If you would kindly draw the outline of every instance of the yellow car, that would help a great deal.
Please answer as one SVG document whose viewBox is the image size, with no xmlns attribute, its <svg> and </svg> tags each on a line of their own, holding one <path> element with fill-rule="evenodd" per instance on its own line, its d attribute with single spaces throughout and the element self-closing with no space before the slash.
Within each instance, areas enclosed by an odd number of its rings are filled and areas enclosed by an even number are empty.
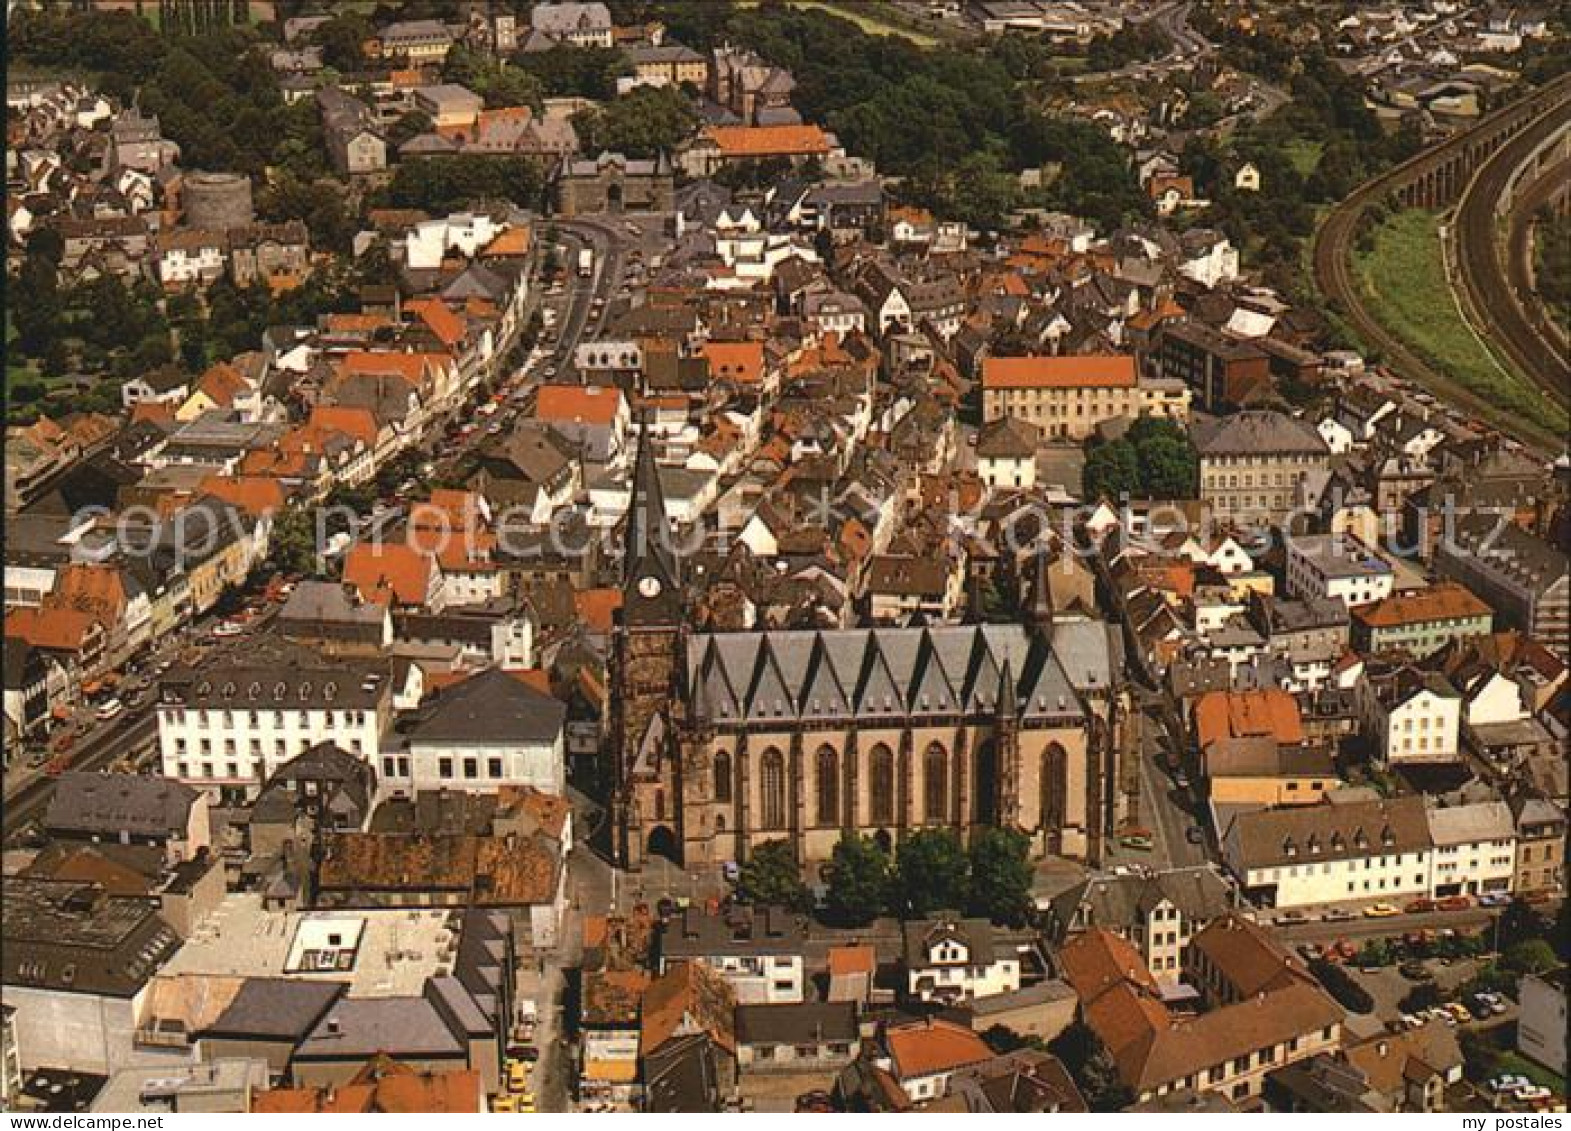
<svg viewBox="0 0 1571 1131">
<path fill-rule="evenodd" d="M 517 1097 L 510 1095 L 499 1095 L 492 1100 L 490 1107 L 491 1113 L 514 1113 L 518 1110 Z"/>
<path fill-rule="evenodd" d="M 517 1101 L 516 1110 L 520 1113 L 536 1113 L 535 1098 L 531 1095 L 526 1093 L 517 1097 Z"/>
<path fill-rule="evenodd" d="M 507 1065 L 508 1069 L 507 1085 L 510 1091 L 517 1093 L 527 1092 L 529 1081 L 529 1064 L 520 1060 L 509 1060 Z"/>
<path fill-rule="evenodd" d="M 1381 918 L 1401 915 L 1400 909 L 1388 903 L 1377 903 L 1364 908 L 1363 915 L 1370 918 Z"/>
</svg>

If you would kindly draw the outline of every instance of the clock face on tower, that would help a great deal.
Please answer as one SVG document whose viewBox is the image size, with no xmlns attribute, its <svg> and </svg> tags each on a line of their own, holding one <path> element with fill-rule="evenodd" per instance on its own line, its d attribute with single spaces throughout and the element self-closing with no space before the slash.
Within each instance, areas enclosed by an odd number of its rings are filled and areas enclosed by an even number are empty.
<svg viewBox="0 0 1571 1131">
<path fill-rule="evenodd" d="M 662 590 L 662 585 L 659 579 L 649 574 L 638 581 L 638 591 L 644 598 L 653 599 L 659 596 Z"/>
</svg>

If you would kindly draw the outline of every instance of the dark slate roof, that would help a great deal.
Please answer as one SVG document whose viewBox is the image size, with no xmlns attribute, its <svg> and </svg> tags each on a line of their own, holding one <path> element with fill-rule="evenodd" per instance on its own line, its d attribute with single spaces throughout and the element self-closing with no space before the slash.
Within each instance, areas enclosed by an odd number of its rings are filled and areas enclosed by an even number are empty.
<svg viewBox="0 0 1571 1131">
<path fill-rule="evenodd" d="M 1194 867 L 1170 870 L 1149 875 L 1104 876 L 1091 879 L 1070 889 L 1053 901 L 1053 918 L 1059 932 L 1071 929 L 1078 921 L 1085 926 L 1124 931 L 1143 923 L 1150 910 L 1166 899 L 1192 923 L 1209 921 L 1229 911 L 1233 903 L 1230 888 L 1215 869 L 1210 867 Z"/>
<path fill-rule="evenodd" d="M 0 924 L 0 973 L 6 986 L 131 999 L 179 948 L 179 938 L 147 899 L 111 896 L 96 884 L 6 876 L 3 882 L 4 917 Z"/>
<path fill-rule="evenodd" d="M 768 955 L 801 954 L 805 945 L 803 919 L 779 907 L 736 907 L 726 914 L 708 914 L 697 908 L 689 908 L 665 924 L 661 936 L 662 953 L 667 958 L 739 955 Z"/>
<path fill-rule="evenodd" d="M 298 1042 L 305 1038 L 346 990 L 346 984 L 341 982 L 275 978 L 248 978 L 224 1011 L 199 1035 L 203 1038 L 244 1038 Z"/>
<path fill-rule="evenodd" d="M 1196 420 L 1190 432 L 1200 457 L 1289 453 L 1325 456 L 1329 451 L 1326 443 L 1311 425 L 1304 421 L 1275 411 L 1255 410 L 1241 412 L 1222 417 Z"/>
<path fill-rule="evenodd" d="M 464 1047 L 436 1006 L 426 997 L 392 997 L 388 998 L 344 998 L 336 1002 L 296 1049 L 296 1061 L 362 1060 L 382 1052 L 397 1059 L 462 1058 Z"/>
<path fill-rule="evenodd" d="M 688 687 L 703 690 L 714 722 L 728 724 L 779 719 L 843 719 L 993 713 L 997 708 L 999 674 L 1007 662 L 1015 677 L 1020 714 L 1027 717 L 1078 717 L 1083 713 L 1077 690 L 1057 656 L 1021 626 L 991 624 L 890 629 L 792 630 L 694 635 L 688 649 Z"/>
<path fill-rule="evenodd" d="M 995 959 L 994 934 L 990 921 L 982 918 L 952 920 L 916 920 L 902 923 L 904 961 L 909 969 L 925 968 L 928 964 L 927 950 L 939 940 L 953 939 L 966 947 L 969 953 L 969 966 L 989 966 Z"/>
<path fill-rule="evenodd" d="M 198 791 L 175 780 L 141 775 L 68 772 L 58 777 L 44 820 L 44 828 L 53 833 L 66 833 L 115 835 L 123 832 L 135 836 L 164 836 L 184 834 L 192 807 L 199 797 Z"/>
<path fill-rule="evenodd" d="M 565 721 L 566 709 L 562 702 L 540 692 L 499 669 L 489 669 L 440 693 L 429 711 L 410 733 L 410 743 L 472 743 L 551 742 L 557 737 Z"/>
<path fill-rule="evenodd" d="M 794 1045 L 827 1042 L 850 1042 L 857 1039 L 858 1027 L 854 1002 L 809 1002 L 786 1004 L 765 1004 L 739 1005 L 734 1013 L 738 1044 Z"/>
</svg>

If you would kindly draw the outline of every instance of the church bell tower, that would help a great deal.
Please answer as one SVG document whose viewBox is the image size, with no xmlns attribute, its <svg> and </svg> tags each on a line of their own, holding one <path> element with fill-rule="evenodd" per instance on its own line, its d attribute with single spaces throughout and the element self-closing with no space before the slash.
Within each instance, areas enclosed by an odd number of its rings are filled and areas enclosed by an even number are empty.
<svg viewBox="0 0 1571 1131">
<path fill-rule="evenodd" d="M 626 519 L 623 527 L 622 606 L 614 632 L 611 662 L 611 737 L 615 762 L 612 813 L 616 855 L 625 868 L 639 868 L 652 843 L 661 851 L 679 851 L 681 840 L 680 784 L 675 739 L 683 710 L 678 687 L 685 629 L 685 601 L 679 557 L 671 534 L 646 416 L 641 425 Z"/>
</svg>

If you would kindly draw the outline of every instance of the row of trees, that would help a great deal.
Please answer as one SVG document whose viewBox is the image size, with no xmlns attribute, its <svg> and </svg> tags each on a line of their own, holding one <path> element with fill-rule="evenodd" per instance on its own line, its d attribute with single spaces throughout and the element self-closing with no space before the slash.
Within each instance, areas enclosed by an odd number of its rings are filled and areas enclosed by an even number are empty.
<svg viewBox="0 0 1571 1131">
<path fill-rule="evenodd" d="M 883 913 L 905 918 L 922 918 L 943 912 L 985 917 L 999 924 L 1020 925 L 1030 913 L 1031 868 L 1028 837 L 1015 829 L 980 830 L 967 848 L 952 829 L 921 829 L 902 840 L 892 853 L 872 836 L 844 834 L 820 873 L 825 887 L 825 914 L 830 921 L 845 927 L 864 926 Z M 782 905 L 810 911 L 814 901 L 788 842 L 776 840 L 757 847 L 741 869 L 736 887 L 739 897 L 750 903 Z"/>
</svg>

